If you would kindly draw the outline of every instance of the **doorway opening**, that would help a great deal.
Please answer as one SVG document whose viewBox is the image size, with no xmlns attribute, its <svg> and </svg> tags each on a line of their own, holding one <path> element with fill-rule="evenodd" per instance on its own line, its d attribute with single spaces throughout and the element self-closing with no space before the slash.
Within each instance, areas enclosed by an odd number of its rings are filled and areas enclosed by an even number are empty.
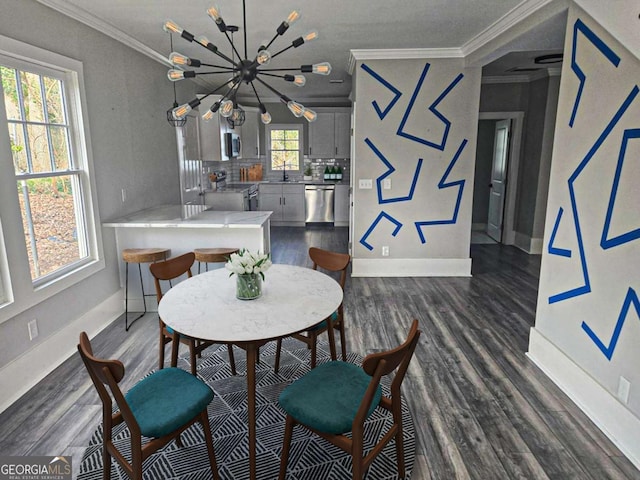
<svg viewBox="0 0 640 480">
<path fill-rule="evenodd" d="M 474 188 L 471 243 L 499 243 L 510 245 L 515 244 L 515 232 L 514 228 L 518 173 L 523 130 L 524 112 L 513 111 L 511 112 L 479 112 L 479 120 Z"/>
</svg>

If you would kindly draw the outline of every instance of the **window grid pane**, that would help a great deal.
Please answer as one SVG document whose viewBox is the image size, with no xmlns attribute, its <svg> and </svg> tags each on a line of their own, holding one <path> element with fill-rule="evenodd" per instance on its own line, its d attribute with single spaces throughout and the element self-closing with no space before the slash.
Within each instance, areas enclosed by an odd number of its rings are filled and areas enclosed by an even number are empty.
<svg viewBox="0 0 640 480">
<path fill-rule="evenodd" d="M 271 170 L 300 170 L 300 133 L 298 129 L 274 129 L 270 131 L 271 149 Z"/>
<path fill-rule="evenodd" d="M 19 199 L 32 278 L 36 279 L 54 272 L 87 256 L 87 252 L 79 246 L 76 214 L 78 207 L 73 185 L 78 182 L 70 175 L 24 180 L 17 181 Z"/>
<path fill-rule="evenodd" d="M 66 272 L 73 268 L 75 264 L 89 257 L 89 246 L 82 192 L 82 171 L 75 169 L 70 146 L 71 132 L 68 124 L 63 81 L 49 76 L 4 66 L 0 68 L 14 166 L 17 183 L 17 191 L 32 280 L 36 283 Z"/>
</svg>

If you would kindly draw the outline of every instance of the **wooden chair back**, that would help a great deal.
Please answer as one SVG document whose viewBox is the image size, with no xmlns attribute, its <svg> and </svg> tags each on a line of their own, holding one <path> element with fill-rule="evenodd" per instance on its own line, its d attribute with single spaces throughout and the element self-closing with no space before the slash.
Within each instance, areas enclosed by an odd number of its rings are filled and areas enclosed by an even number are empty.
<svg viewBox="0 0 640 480">
<path fill-rule="evenodd" d="M 94 356 L 89 338 L 85 332 L 81 332 L 79 339 L 79 343 L 77 348 L 103 404 L 103 423 L 106 425 L 116 424 L 121 417 L 127 424 L 132 432 L 139 432 L 139 426 L 127 403 L 123 394 L 118 385 L 124 376 L 125 370 L 124 365 L 119 360 L 101 359 Z M 113 405 L 112 397 L 118 406 L 120 412 L 112 417 Z"/>
<path fill-rule="evenodd" d="M 340 272 L 340 277 L 339 282 L 343 290 L 346 282 L 347 269 L 351 260 L 350 254 L 329 251 L 315 247 L 311 247 L 309 250 L 309 256 L 313 263 L 312 269 L 317 270 L 319 267 L 330 272 Z"/>
<path fill-rule="evenodd" d="M 190 278 L 192 275 L 191 268 L 195 261 L 195 255 L 192 251 L 188 253 L 162 261 L 150 264 L 149 268 L 154 278 L 157 297 L 159 303 L 163 295 L 160 281 L 169 281 L 177 278 L 185 274 Z"/>
</svg>

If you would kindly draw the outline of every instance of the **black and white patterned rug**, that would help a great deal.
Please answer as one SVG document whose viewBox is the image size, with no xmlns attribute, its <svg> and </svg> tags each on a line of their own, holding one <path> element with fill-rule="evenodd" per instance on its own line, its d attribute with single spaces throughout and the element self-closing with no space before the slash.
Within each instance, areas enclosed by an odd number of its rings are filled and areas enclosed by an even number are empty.
<svg viewBox="0 0 640 480">
<path fill-rule="evenodd" d="M 224 480 L 245 480 L 249 478 L 246 382 L 246 354 L 237 347 L 234 351 L 238 375 L 231 375 L 226 346 L 218 347 L 214 345 L 205 351 L 198 363 L 198 374 L 216 393 L 208 409 L 220 477 Z M 287 385 L 308 371 L 310 352 L 303 343 L 288 338 L 283 343 L 280 371 L 277 375 L 273 372 L 275 341 L 260 348 L 260 363 L 256 366 L 257 466 L 257 477 L 261 480 L 277 479 L 284 432 L 285 415 L 276 402 L 280 393 Z M 294 430 L 287 472 L 287 480 L 351 479 L 351 460 L 349 455 L 298 425 Z M 198 423 L 181 435 L 184 447 L 179 449 L 173 441 L 144 462 L 144 480 L 203 480 L 212 478 L 202 431 Z M 102 480 L 102 426 L 94 434 L 83 456 L 78 480 Z M 372 463 L 366 475 L 366 480 L 397 480 L 395 441 L 391 441 Z M 366 422 L 365 453 L 369 450 L 391 424 L 391 414 L 379 407 Z M 406 472 L 408 479 L 414 463 L 415 447 L 415 435 L 411 415 L 403 399 L 403 430 Z M 129 431 L 120 424 L 114 431 L 114 441 L 120 450 L 129 453 Z M 129 480 L 123 470 L 112 460 L 111 480 Z M 328 343 L 322 341 L 318 347 L 318 363 L 329 360 Z M 363 358 L 355 354 L 349 354 L 348 361 L 360 365 Z M 179 367 L 189 370 L 187 360 L 181 356 Z M 383 389 L 388 395 L 388 388 L 383 384 Z"/>
</svg>

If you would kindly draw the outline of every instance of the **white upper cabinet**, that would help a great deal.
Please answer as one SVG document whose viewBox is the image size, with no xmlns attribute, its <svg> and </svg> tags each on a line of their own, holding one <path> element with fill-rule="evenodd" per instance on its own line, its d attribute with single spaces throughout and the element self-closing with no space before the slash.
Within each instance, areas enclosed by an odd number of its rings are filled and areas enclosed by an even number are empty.
<svg viewBox="0 0 640 480">
<path fill-rule="evenodd" d="M 237 127 L 236 130 L 240 129 L 241 145 L 241 158 L 248 159 L 258 159 L 260 154 L 259 147 L 259 129 L 260 125 L 259 110 L 253 107 L 242 107 L 245 111 L 245 121 L 241 127 Z"/>
<path fill-rule="evenodd" d="M 309 123 L 309 156 L 312 158 L 350 158 L 350 109 L 346 108 L 328 108 L 324 109 L 317 109 L 317 118 L 315 122 Z"/>
</svg>

